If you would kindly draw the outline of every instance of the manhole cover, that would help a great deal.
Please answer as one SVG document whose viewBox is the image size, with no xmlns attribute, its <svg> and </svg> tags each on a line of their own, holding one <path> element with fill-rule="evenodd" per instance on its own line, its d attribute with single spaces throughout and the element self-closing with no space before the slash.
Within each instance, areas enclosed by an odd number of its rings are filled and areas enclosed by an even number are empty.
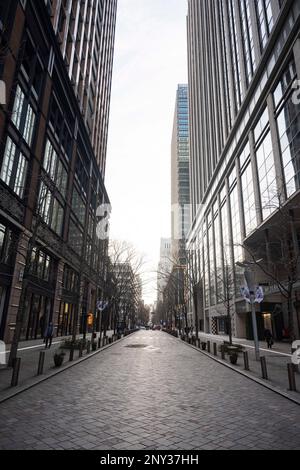
<svg viewBox="0 0 300 470">
<path fill-rule="evenodd" d="M 147 346 L 148 345 L 140 344 L 131 344 L 124 347 L 129 348 L 146 348 Z"/>
</svg>

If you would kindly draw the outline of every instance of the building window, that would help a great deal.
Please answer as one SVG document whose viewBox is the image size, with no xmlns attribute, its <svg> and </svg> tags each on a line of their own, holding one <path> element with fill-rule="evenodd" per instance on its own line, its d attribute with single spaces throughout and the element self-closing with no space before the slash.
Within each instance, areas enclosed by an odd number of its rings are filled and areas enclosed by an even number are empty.
<svg viewBox="0 0 300 470">
<path fill-rule="evenodd" d="M 292 60 L 283 74 L 281 79 L 273 94 L 276 109 L 275 114 L 279 136 L 286 192 L 288 198 L 300 188 L 300 104 L 293 99 L 293 90 L 292 86 L 297 77 L 295 64 Z"/>
<path fill-rule="evenodd" d="M 49 139 L 47 139 L 44 158 L 43 167 L 46 172 L 52 181 L 55 183 L 56 187 L 62 196 L 65 198 L 66 194 L 67 187 L 68 177 L 67 171 L 64 165 L 58 156 L 58 155 Z"/>
<path fill-rule="evenodd" d="M 33 248 L 31 255 L 30 274 L 46 282 L 49 282 L 50 278 L 51 270 L 50 272 L 51 264 L 51 260 L 50 256 L 45 253 L 41 250 L 37 248 Z"/>
<path fill-rule="evenodd" d="M 76 293 L 78 288 L 78 275 L 73 269 L 66 265 L 64 266 L 63 281 L 63 288 L 68 291 L 74 293 Z"/>
<path fill-rule="evenodd" d="M 0 264 L 2 264 L 11 265 L 14 257 L 14 252 L 15 238 L 13 232 L 8 228 L 2 224 L 0 224 Z"/>
<path fill-rule="evenodd" d="M 15 99 L 12 114 L 12 121 L 22 136 L 29 147 L 31 147 L 34 129 L 35 128 L 36 116 L 34 111 L 32 107 L 28 102 L 23 91 L 19 85 L 17 85 Z"/>
<path fill-rule="evenodd" d="M 264 220 L 274 212 L 278 206 L 278 192 L 277 188 L 275 167 L 271 135 L 269 127 L 268 112 L 266 109 L 254 130 L 256 149 L 256 160 L 258 173 L 261 202 L 263 217 Z"/>
<path fill-rule="evenodd" d="M 235 3 L 233 0 L 229 0 L 228 6 L 229 12 L 229 17 L 230 33 L 232 56 L 233 64 L 234 80 L 234 84 L 236 100 L 236 107 L 238 111 L 244 98 L 243 94 L 242 83 L 241 62 L 238 37 L 237 30 L 237 15 L 238 11 L 235 7 Z"/>
<path fill-rule="evenodd" d="M 218 202 L 216 202 L 213 207 L 214 228 L 215 250 L 215 254 L 216 264 L 215 268 L 216 280 L 216 297 L 217 303 L 221 302 L 224 291 L 223 286 L 223 282 L 224 278 L 223 274 L 222 251 L 221 247 L 220 226 L 220 218 L 219 213 Z"/>
<path fill-rule="evenodd" d="M 83 237 L 83 233 L 81 229 L 79 229 L 78 225 L 71 220 L 70 219 L 69 230 L 69 243 L 71 248 L 80 256 L 82 255 Z"/>
<path fill-rule="evenodd" d="M 231 214 L 232 230 L 232 234 L 234 254 L 234 263 L 242 260 L 242 250 L 241 243 L 242 245 L 241 228 L 241 224 L 239 206 L 239 197 L 236 176 L 236 171 L 234 167 L 233 173 L 235 177 L 231 186 L 230 187 L 230 202 Z"/>
<path fill-rule="evenodd" d="M 241 0 L 240 2 L 242 29 L 243 40 L 245 61 L 245 65 L 247 82 L 247 86 L 249 86 L 255 70 L 256 68 L 255 52 L 254 47 L 253 33 L 253 29 L 251 20 L 250 9 L 249 1 L 253 0 Z"/>
<path fill-rule="evenodd" d="M 271 0 L 255 0 L 256 11 L 257 15 L 261 50 L 263 52 L 266 45 L 271 32 L 274 25 L 274 19 L 273 15 L 272 10 Z"/>
<path fill-rule="evenodd" d="M 247 237 L 257 226 L 257 220 L 255 199 L 252 168 L 250 157 L 250 148 L 248 143 L 240 156 L 241 182 L 244 214 L 245 230 Z"/>
<path fill-rule="evenodd" d="M 76 188 L 73 189 L 72 204 L 72 209 L 75 215 L 82 225 L 86 224 L 85 223 L 86 209 L 86 205 Z"/>
<path fill-rule="evenodd" d="M 26 158 L 19 150 L 9 136 L 7 139 L 2 165 L 0 177 L 2 181 L 14 191 L 17 196 L 23 198 L 24 194 L 27 172 L 28 163 Z"/>
<path fill-rule="evenodd" d="M 64 208 L 52 193 L 46 184 L 43 181 L 41 184 L 39 197 L 38 204 L 38 212 L 46 224 L 50 226 L 53 231 L 60 237 L 62 233 L 63 222 L 64 218 Z"/>
</svg>

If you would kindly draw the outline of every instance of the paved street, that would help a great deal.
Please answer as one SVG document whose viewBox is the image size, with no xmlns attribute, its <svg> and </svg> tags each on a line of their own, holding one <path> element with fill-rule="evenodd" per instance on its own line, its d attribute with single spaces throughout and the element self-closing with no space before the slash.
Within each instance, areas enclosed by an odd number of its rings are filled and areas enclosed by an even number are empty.
<svg viewBox="0 0 300 470">
<path fill-rule="evenodd" d="M 153 450 L 232 449 L 300 449 L 300 407 L 217 363 L 179 341 L 160 332 L 140 331 L 92 358 L 0 405 L 0 449 L 83 449 L 114 450 L 149 449 Z"/>
</svg>

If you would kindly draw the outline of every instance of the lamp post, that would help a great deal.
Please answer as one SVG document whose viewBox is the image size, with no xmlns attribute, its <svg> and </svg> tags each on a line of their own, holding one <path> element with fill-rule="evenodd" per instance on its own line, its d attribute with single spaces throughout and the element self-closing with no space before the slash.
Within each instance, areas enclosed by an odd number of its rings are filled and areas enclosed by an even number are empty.
<svg viewBox="0 0 300 470">
<path fill-rule="evenodd" d="M 255 284 L 255 279 L 253 267 L 262 260 L 257 261 L 257 263 L 253 262 L 242 262 L 244 263 L 237 262 L 236 265 L 244 269 L 244 274 L 249 291 L 250 295 L 250 299 L 249 300 L 251 305 L 252 323 L 254 340 L 255 350 L 255 356 L 257 361 L 261 360 L 260 359 L 260 354 L 258 334 L 256 314 L 255 303 L 256 303 Z"/>
</svg>

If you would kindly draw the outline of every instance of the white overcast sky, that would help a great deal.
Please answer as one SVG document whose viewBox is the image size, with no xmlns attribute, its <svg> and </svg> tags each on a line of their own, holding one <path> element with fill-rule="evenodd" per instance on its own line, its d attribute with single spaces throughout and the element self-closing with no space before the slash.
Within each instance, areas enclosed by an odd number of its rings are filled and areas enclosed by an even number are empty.
<svg viewBox="0 0 300 470">
<path fill-rule="evenodd" d="M 171 141 L 177 84 L 187 82 L 187 51 L 186 28 L 187 0 L 119 0 L 117 22 L 108 151 L 107 160 L 106 185 L 112 203 L 111 238 L 125 240 L 131 243 L 145 256 L 147 263 L 143 271 L 149 271 L 145 276 L 147 281 L 144 290 L 144 299 L 148 304 L 156 300 L 156 278 L 154 273 L 159 259 L 160 238 L 170 236 L 171 204 L 170 186 L 171 164 Z"/>
</svg>

